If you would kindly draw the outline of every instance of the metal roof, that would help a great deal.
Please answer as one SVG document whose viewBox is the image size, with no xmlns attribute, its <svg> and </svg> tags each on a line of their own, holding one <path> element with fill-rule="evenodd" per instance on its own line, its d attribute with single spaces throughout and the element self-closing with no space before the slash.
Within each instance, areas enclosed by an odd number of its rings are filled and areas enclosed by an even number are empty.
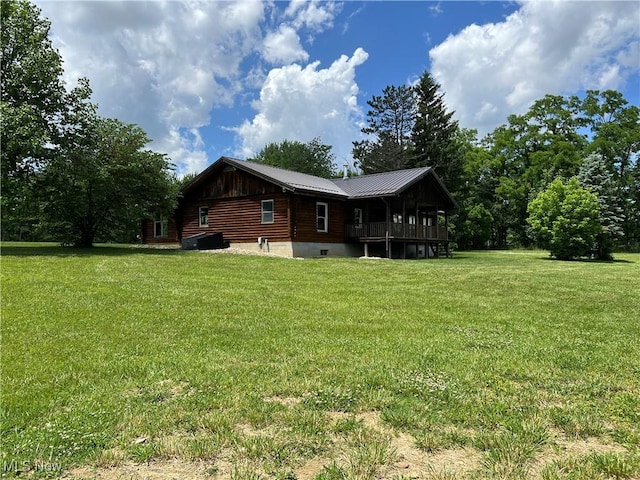
<svg viewBox="0 0 640 480">
<path fill-rule="evenodd" d="M 283 187 L 296 191 L 314 192 L 339 196 L 343 197 L 346 196 L 345 192 L 338 187 L 332 180 L 262 164 L 248 161 L 245 161 L 224 157 L 227 163 L 248 172 L 251 172 L 265 179 L 278 184 Z"/>
<path fill-rule="evenodd" d="M 446 188 L 431 167 L 424 167 L 365 175 L 342 179 L 328 179 L 271 166 L 227 157 L 221 157 L 182 189 L 184 195 L 206 179 L 211 171 L 216 171 L 224 165 L 229 165 L 257 176 L 288 190 L 309 193 L 314 193 L 333 196 L 345 199 L 354 199 L 392 196 L 400 194 L 406 189 L 428 175 L 432 175 L 447 199 L 455 206 L 455 202 Z"/>
<path fill-rule="evenodd" d="M 345 179 L 334 179 L 333 182 L 351 198 L 364 198 L 396 195 L 422 178 L 431 170 L 430 166 L 410 169 L 394 171 L 353 177 Z"/>
</svg>

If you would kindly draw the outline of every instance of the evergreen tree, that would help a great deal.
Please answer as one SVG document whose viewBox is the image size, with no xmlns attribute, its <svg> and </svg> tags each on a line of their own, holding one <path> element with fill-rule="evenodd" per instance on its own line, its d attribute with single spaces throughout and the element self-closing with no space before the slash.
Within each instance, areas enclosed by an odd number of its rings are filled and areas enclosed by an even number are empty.
<svg viewBox="0 0 640 480">
<path fill-rule="evenodd" d="M 430 73 L 425 71 L 418 82 L 413 88 L 416 104 L 414 121 L 412 133 L 413 153 L 411 161 L 412 166 L 432 166 L 450 191 L 455 192 L 461 186 L 462 176 L 462 159 L 455 140 L 458 130 L 458 122 L 453 120 L 454 111 L 448 112 L 444 100 L 444 94 L 440 92 L 440 85 L 434 81 Z"/>
<path fill-rule="evenodd" d="M 624 234 L 621 243 L 625 243 L 627 247 L 639 244 L 640 228 L 636 219 L 640 218 L 640 205 L 633 197 L 637 191 L 634 187 L 634 169 L 637 170 L 638 158 L 640 154 L 640 108 L 634 105 L 630 105 L 620 92 L 609 90 L 602 92 L 590 89 L 582 102 L 583 124 L 590 129 L 593 135 L 592 143 L 587 147 L 587 151 L 599 154 L 603 158 L 608 169 L 613 175 L 618 198 L 622 200 L 621 204 L 624 212 L 624 221 L 622 225 Z"/>
<path fill-rule="evenodd" d="M 617 195 L 616 183 L 613 174 L 607 166 L 606 162 L 602 156 L 597 154 L 591 154 L 585 158 L 578 174 L 578 179 L 582 187 L 588 189 L 597 195 L 600 208 L 600 222 L 602 229 L 596 240 L 597 246 L 596 258 L 607 260 L 612 259 L 612 252 L 617 240 L 621 238 L 624 234 L 623 226 L 625 221 L 625 217 L 621 199 Z"/>
<path fill-rule="evenodd" d="M 361 141 L 354 142 L 353 156 L 361 170 L 366 174 L 403 169 L 409 166 L 412 149 L 411 135 L 414 119 L 414 96 L 411 88 L 407 86 L 388 86 L 384 88 L 382 96 L 374 96 L 367 103 L 370 108 L 367 114 L 367 127 L 362 128 L 361 132 L 371 137 Z"/>
</svg>

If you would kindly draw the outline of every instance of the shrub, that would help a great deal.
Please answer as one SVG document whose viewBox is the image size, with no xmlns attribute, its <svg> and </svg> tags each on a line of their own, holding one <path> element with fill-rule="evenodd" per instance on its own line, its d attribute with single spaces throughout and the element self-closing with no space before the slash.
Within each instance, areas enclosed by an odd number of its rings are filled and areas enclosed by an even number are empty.
<svg viewBox="0 0 640 480">
<path fill-rule="evenodd" d="M 528 208 L 529 217 L 527 222 L 530 224 L 537 243 L 540 247 L 549 250 L 552 256 L 564 260 L 580 257 L 588 257 L 592 256 L 597 237 L 602 229 L 600 222 L 600 207 L 597 195 L 581 187 L 577 179 L 573 177 L 565 183 L 559 178 L 552 182 L 546 190 L 539 193 L 536 198 L 529 203 Z"/>
</svg>

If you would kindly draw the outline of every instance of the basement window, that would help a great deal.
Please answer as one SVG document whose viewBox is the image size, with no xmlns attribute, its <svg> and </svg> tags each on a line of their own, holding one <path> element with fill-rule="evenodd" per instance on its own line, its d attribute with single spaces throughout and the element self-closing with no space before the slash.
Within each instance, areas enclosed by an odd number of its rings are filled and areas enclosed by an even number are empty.
<svg viewBox="0 0 640 480">
<path fill-rule="evenodd" d="M 327 256 L 328 254 L 328 249 L 321 249 L 320 251 L 320 255 L 323 256 Z"/>
</svg>

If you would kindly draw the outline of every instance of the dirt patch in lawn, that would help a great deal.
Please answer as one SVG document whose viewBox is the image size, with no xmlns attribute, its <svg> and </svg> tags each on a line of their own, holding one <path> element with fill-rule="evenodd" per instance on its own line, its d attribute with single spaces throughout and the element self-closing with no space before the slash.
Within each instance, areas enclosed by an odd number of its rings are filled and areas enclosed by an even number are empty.
<svg viewBox="0 0 640 480">
<path fill-rule="evenodd" d="M 83 479 L 108 480 L 190 480 L 211 479 L 211 474 L 209 473 L 211 466 L 201 462 L 190 462 L 177 459 L 171 460 L 160 460 L 139 464 L 128 462 L 114 467 L 106 468 L 84 467 L 77 468 L 68 472 L 63 478 L 78 480 Z"/>
<path fill-rule="evenodd" d="M 335 426 L 346 420 L 356 420 L 359 427 L 387 443 L 391 454 L 386 464 L 380 466 L 375 476 L 376 480 L 436 478 L 468 478 L 482 471 L 483 453 L 475 448 L 458 446 L 431 452 L 418 448 L 414 437 L 408 433 L 396 431 L 382 420 L 379 412 L 365 412 L 356 414 L 340 412 L 326 412 L 330 422 Z M 157 480 L 174 479 L 195 480 L 204 479 L 227 480 L 243 471 L 253 478 L 273 479 L 275 475 L 268 475 L 262 470 L 260 462 L 245 462 L 239 452 L 225 449 L 225 453 L 209 460 L 190 461 L 178 458 L 153 460 L 145 463 L 134 463 L 126 459 L 125 455 L 114 455 L 118 461 L 77 468 L 66 472 L 63 478 L 78 480 L 83 479 L 110 480 Z M 597 438 L 577 439 L 567 438 L 562 432 L 553 431 L 549 442 L 530 463 L 526 479 L 541 480 L 543 468 L 566 457 L 578 458 L 595 453 L 625 453 L 627 449 L 615 444 L 608 444 Z M 334 465 L 348 469 L 350 462 L 349 434 L 331 434 L 332 447 L 320 456 L 303 460 L 297 465 L 293 464 L 291 471 L 297 480 L 312 480 L 327 467 Z M 277 430 L 269 428 L 259 431 L 249 425 L 241 424 L 236 426 L 236 430 L 241 436 L 249 438 L 256 435 L 278 436 Z M 289 407 L 294 407 L 299 403 L 299 399 L 274 397 L 264 401 L 276 402 Z"/>
</svg>

